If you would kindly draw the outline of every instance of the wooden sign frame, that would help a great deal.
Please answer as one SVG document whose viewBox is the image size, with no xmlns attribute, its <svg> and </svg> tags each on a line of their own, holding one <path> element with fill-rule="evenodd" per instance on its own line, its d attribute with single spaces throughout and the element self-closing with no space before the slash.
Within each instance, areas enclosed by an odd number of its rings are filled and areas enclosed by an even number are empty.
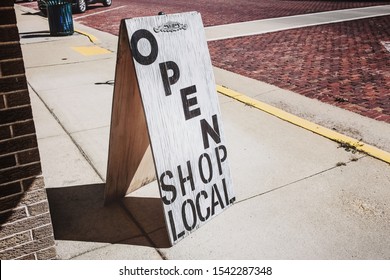
<svg viewBox="0 0 390 280">
<path fill-rule="evenodd" d="M 105 197 L 106 204 L 119 199 L 148 183 L 157 179 L 169 236 L 172 246 L 180 240 L 234 203 L 235 199 L 228 160 L 228 151 L 226 147 L 212 67 L 200 14 L 196 12 L 121 20 L 113 100 Z"/>
</svg>

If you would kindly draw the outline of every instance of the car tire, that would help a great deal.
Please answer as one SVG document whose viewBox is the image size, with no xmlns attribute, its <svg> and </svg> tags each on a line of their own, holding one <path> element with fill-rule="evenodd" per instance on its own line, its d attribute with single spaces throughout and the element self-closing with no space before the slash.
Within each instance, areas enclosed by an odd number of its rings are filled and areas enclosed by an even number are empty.
<svg viewBox="0 0 390 280">
<path fill-rule="evenodd" d="M 77 0 L 76 12 L 77 11 L 79 13 L 84 13 L 87 9 L 87 5 L 86 0 Z"/>
<path fill-rule="evenodd" d="M 43 16 L 47 17 L 47 9 L 39 9 Z"/>
<path fill-rule="evenodd" d="M 103 4 L 106 8 L 107 7 L 112 5 L 112 0 L 103 0 Z"/>
</svg>

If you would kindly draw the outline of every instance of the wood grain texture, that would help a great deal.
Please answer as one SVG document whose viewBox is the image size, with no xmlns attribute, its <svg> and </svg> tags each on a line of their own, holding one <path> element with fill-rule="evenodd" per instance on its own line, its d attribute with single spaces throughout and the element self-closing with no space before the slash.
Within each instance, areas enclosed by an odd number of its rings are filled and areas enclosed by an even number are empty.
<svg viewBox="0 0 390 280">
<path fill-rule="evenodd" d="M 205 37 L 203 24 L 199 12 L 187 13 L 130 19 L 126 21 L 134 65 L 146 118 L 160 192 L 164 208 L 164 212 L 171 243 L 174 244 L 198 228 L 230 206 L 235 200 L 228 160 L 228 151 L 226 144 L 211 62 Z M 209 133 L 213 134 L 215 138 L 211 137 Z"/>
<path fill-rule="evenodd" d="M 154 163 L 150 146 L 148 146 L 148 147 L 132 179 L 129 187 L 127 190 L 126 195 L 151 182 L 155 180 L 156 180 L 156 174 L 155 170 Z"/>
<path fill-rule="evenodd" d="M 113 103 L 106 190 L 105 194 L 107 202 L 119 199 L 152 180 L 157 178 L 165 218 L 171 244 L 175 244 L 233 204 L 235 200 L 228 160 L 229 155 L 223 130 L 222 121 L 212 68 L 201 17 L 198 12 L 129 19 L 121 22 Z"/>
<path fill-rule="evenodd" d="M 123 198 L 127 192 L 133 178 L 149 144 L 149 139 L 146 124 L 133 62 L 129 46 L 129 41 L 125 27 L 124 21 L 122 21 L 118 45 L 118 49 L 114 91 L 113 100 L 111 125 L 109 143 L 108 165 L 107 170 L 105 194 L 105 204 L 109 203 L 115 200 Z M 134 189 L 141 186 L 133 186 Z"/>
</svg>

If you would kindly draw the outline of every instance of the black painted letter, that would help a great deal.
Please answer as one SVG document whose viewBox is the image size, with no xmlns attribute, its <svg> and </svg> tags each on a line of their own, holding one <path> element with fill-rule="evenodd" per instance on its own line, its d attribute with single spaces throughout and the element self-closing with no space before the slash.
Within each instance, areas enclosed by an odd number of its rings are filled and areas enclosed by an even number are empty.
<svg viewBox="0 0 390 280">
<path fill-rule="evenodd" d="M 205 153 L 201 155 L 198 161 L 198 166 L 200 175 L 202 182 L 206 184 L 210 182 L 211 181 L 213 176 L 213 172 L 211 160 L 209 154 Z M 205 175 L 204 168 L 207 170 L 208 168 L 208 176 L 206 179 Z M 206 158 L 207 166 L 208 167 L 204 167 L 203 162 L 204 162 L 203 159 Z"/>
<path fill-rule="evenodd" d="M 143 65 L 149 65 L 153 63 L 156 59 L 158 55 L 158 46 L 157 42 L 155 38 L 151 32 L 145 29 L 141 29 L 139 30 L 138 30 L 132 35 L 131 40 L 131 48 L 134 59 L 139 63 Z M 142 55 L 139 51 L 138 48 L 138 43 L 140 39 L 145 39 L 149 41 L 151 49 L 150 54 L 147 56 Z"/>
<path fill-rule="evenodd" d="M 192 200 L 190 199 L 188 199 L 183 203 L 182 208 L 182 217 L 185 229 L 188 231 L 190 231 L 195 228 L 197 222 L 197 218 L 196 213 L 195 206 Z M 191 206 L 190 207 L 192 214 L 192 224 L 190 225 L 188 224 L 187 217 L 186 206 L 187 204 Z"/>
<path fill-rule="evenodd" d="M 169 185 L 164 182 L 164 177 L 168 176 L 171 180 L 173 177 L 173 176 L 172 172 L 168 170 L 168 171 L 165 172 L 161 174 L 160 178 L 160 182 L 161 188 L 164 192 L 171 192 L 172 194 L 172 195 L 171 199 L 167 199 L 166 195 L 162 196 L 162 200 L 164 204 L 169 205 L 174 202 L 177 196 L 177 192 L 175 186 L 173 185 Z"/>
<path fill-rule="evenodd" d="M 222 162 L 224 162 L 226 160 L 227 156 L 227 150 L 225 146 L 223 145 L 221 145 L 215 148 L 215 152 L 217 159 L 218 169 L 219 171 L 219 175 L 222 175 Z M 222 157 L 219 151 L 221 151 L 223 152 Z"/>
<path fill-rule="evenodd" d="M 194 85 L 180 90 L 182 101 L 182 103 L 184 111 L 185 119 L 188 120 L 195 117 L 200 115 L 201 114 L 200 107 L 190 110 L 190 107 L 198 104 L 197 99 L 196 97 L 188 98 L 188 96 L 194 93 L 196 93 L 196 86 Z"/>
<path fill-rule="evenodd" d="M 193 191 L 195 190 L 194 179 L 191 166 L 190 161 L 187 161 L 188 175 L 189 176 L 185 177 L 184 178 L 182 169 L 180 165 L 178 167 L 179 179 L 181 187 L 182 192 L 182 196 L 184 196 L 186 195 L 185 184 L 188 180 L 189 181 L 191 186 L 191 190 Z"/>
<path fill-rule="evenodd" d="M 165 92 L 165 95 L 168 96 L 172 94 L 170 86 L 174 84 L 179 80 L 180 76 L 180 71 L 178 66 L 175 62 L 171 61 L 167 61 L 159 64 L 161 74 Z M 168 70 L 172 70 L 173 72 L 172 76 L 168 77 Z"/>
<path fill-rule="evenodd" d="M 201 196 L 203 196 L 205 200 L 206 198 L 207 200 L 208 196 L 207 192 L 203 190 L 196 196 L 196 207 L 199 219 L 203 222 L 207 220 L 210 216 L 210 207 L 207 207 L 206 210 L 206 216 L 203 216 L 201 212 L 201 208 L 200 201 Z"/>
<path fill-rule="evenodd" d="M 210 147 L 209 142 L 208 136 L 209 134 L 214 141 L 214 142 L 219 143 L 221 142 L 220 133 L 218 124 L 217 115 L 213 115 L 212 117 L 213 123 L 213 127 L 211 127 L 209 123 L 204 119 L 200 120 L 202 134 L 204 147 L 206 149 Z"/>
</svg>

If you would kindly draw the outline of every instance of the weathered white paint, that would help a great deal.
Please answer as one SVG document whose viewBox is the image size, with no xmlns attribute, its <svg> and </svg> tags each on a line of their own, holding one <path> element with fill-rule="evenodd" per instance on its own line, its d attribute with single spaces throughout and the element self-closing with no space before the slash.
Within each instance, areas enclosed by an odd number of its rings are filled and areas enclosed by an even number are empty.
<svg viewBox="0 0 390 280">
<path fill-rule="evenodd" d="M 128 19 L 121 27 L 126 28 L 136 77 L 144 111 L 158 181 L 170 240 L 174 244 L 230 206 L 235 200 L 228 161 L 229 155 L 224 134 L 212 67 L 200 14 L 195 12 L 188 13 Z M 164 86 L 164 71 L 166 74 L 165 81 L 170 81 L 171 94 L 167 95 Z M 204 127 L 213 128 L 208 132 L 213 136 L 206 134 L 208 141 L 202 136 L 202 122 Z M 190 90 L 187 95 L 181 93 L 184 89 Z M 186 109 L 193 114 L 186 117 Z M 170 78 L 181 72 L 177 79 Z M 130 81 L 133 73 L 128 73 Z M 219 131 L 213 122 L 218 124 Z M 125 114 L 120 118 L 127 118 Z M 177 65 L 177 69 L 171 65 Z M 191 170 L 193 176 L 189 176 Z M 161 71 L 160 65 L 164 66 Z"/>
</svg>

